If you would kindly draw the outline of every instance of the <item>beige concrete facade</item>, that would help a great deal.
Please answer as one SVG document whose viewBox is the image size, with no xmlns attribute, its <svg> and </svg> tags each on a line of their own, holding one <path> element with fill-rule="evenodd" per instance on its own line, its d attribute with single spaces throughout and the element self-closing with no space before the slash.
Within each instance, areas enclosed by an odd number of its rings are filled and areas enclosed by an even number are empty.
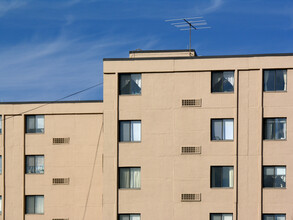
<svg viewBox="0 0 293 220">
<path fill-rule="evenodd" d="M 13 220 L 60 219 L 69 220 L 119 220 L 119 214 L 140 214 L 140 220 L 210 220 L 212 213 L 232 214 L 234 220 L 261 220 L 264 214 L 284 214 L 287 220 L 293 219 L 292 205 L 293 201 L 293 79 L 293 54 L 226 56 L 204 57 L 196 56 L 195 51 L 181 50 L 177 51 L 131 51 L 129 58 L 104 59 L 104 102 L 17 103 L 0 103 L 0 114 L 2 118 L 2 132 L 0 136 L 0 154 L 2 158 L 2 172 L 0 182 L 0 196 L 2 196 L 2 212 L 0 219 Z M 278 140 L 263 140 L 263 118 L 286 118 L 286 139 Z M 264 70 L 279 69 L 286 70 L 286 91 L 263 92 Z M 286 187 L 263 187 L 263 166 L 279 166 L 286 167 Z M 211 92 L 212 71 L 234 71 L 234 92 Z M 233 140 L 211 140 L 212 119 L 233 119 Z M 119 94 L 120 77 L 124 74 L 141 74 L 141 93 L 134 95 Z M 232 183 L 230 187 L 211 187 L 212 177 L 211 168 L 218 167 L 233 167 Z M 120 141 L 120 121 L 141 121 L 140 141 Z M 121 175 L 118 168 L 140 168 L 140 187 L 126 188 L 119 187 Z M 26 173 L 26 155 L 44 155 L 44 174 Z M 40 214 L 26 214 L 26 196 L 44 195 L 44 212 Z M 30 115 L 44 115 L 44 133 L 26 133 L 26 118 Z M 182 154 L 182 147 L 195 147 L 200 151 L 192 154 Z M 197 100 L 201 103 L 196 106 L 182 106 L 182 100 Z M 70 178 L 67 184 L 54 184 L 53 178 Z M 182 200 L 182 194 L 194 194 L 196 199 Z M 71 140 L 62 144 L 55 144 L 53 138 Z"/>
<path fill-rule="evenodd" d="M 1 142 L 0 153 L 2 157 L 2 173 L 0 183 L 2 199 L 2 212 L 0 219 L 12 220 L 71 219 L 77 220 L 84 219 L 101 219 L 102 207 L 102 161 L 103 139 L 103 104 L 98 102 L 74 103 L 58 103 L 52 104 L 38 103 L 0 104 L 2 119 L 2 133 L 0 137 Z M 25 195 L 40 195 L 44 196 L 44 214 L 25 214 Z M 25 170 L 25 155 L 44 155 L 44 174 L 31 173 L 26 175 Z M 25 133 L 25 119 L 26 115 L 44 115 L 44 133 Z M 52 178 L 69 178 L 69 184 L 64 184 L 56 185 L 52 184 Z M 63 144 L 53 144 L 52 138 L 70 138 L 69 143 Z"/>
<path fill-rule="evenodd" d="M 173 51 L 131 51 L 129 59 L 104 59 L 104 91 L 105 143 L 104 153 L 105 165 L 103 197 L 107 199 L 107 203 L 103 208 L 103 219 L 115 219 L 118 213 L 140 213 L 142 220 L 158 219 L 163 220 L 209 220 L 211 213 L 232 213 L 234 220 L 262 220 L 262 214 L 285 214 L 287 219 L 292 219 L 293 190 L 292 179 L 293 173 L 291 169 L 293 154 L 292 128 L 293 100 L 293 54 L 233 56 L 203 57 L 190 56 L 188 52 L 184 58 L 181 50 L 177 58 Z M 263 140 L 263 117 L 287 117 L 287 140 Z M 282 92 L 263 92 L 263 73 L 264 69 L 287 69 L 287 90 Z M 262 188 L 262 166 L 286 166 L 286 188 Z M 234 119 L 234 139 L 230 141 L 211 141 L 211 119 L 229 118 Z M 117 167 L 141 167 L 141 189 L 117 189 L 119 173 Z M 211 93 L 211 71 L 234 71 L 234 92 L 226 93 Z M 211 188 L 211 166 L 234 166 L 233 188 Z M 119 142 L 119 120 L 141 120 L 141 142 Z M 141 74 L 141 95 L 118 95 L 119 76 L 123 74 Z M 201 146 L 201 154 L 182 155 L 181 146 Z M 181 202 L 181 194 L 201 194 L 201 202 Z M 201 107 L 190 107 L 182 106 L 182 99 L 201 99 L 202 103 Z"/>
</svg>

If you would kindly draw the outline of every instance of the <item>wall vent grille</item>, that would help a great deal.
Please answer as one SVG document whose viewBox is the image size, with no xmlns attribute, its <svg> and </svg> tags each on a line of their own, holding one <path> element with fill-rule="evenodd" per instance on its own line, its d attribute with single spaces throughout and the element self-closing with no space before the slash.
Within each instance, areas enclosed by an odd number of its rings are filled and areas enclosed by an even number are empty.
<svg viewBox="0 0 293 220">
<path fill-rule="evenodd" d="M 184 202 L 200 202 L 201 200 L 201 195 L 200 193 L 198 194 L 181 194 L 181 201 Z"/>
<path fill-rule="evenodd" d="M 201 154 L 201 146 L 185 146 L 181 148 L 181 153 L 185 155 L 192 154 Z"/>
<path fill-rule="evenodd" d="M 59 144 L 69 144 L 70 142 L 70 138 L 68 137 L 66 138 L 53 138 L 53 143 L 54 145 Z"/>
<path fill-rule="evenodd" d="M 201 107 L 202 105 L 202 99 L 183 99 L 182 102 L 182 106 L 193 107 Z"/>
<path fill-rule="evenodd" d="M 52 180 L 52 184 L 55 185 L 69 185 L 70 181 L 70 178 L 53 178 Z"/>
</svg>

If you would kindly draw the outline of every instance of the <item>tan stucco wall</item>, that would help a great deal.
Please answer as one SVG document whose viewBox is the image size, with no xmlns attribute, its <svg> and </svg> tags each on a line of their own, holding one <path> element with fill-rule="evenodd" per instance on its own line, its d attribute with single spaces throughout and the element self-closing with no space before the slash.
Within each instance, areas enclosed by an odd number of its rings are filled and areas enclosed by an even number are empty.
<svg viewBox="0 0 293 220">
<path fill-rule="evenodd" d="M 118 213 L 112 214 L 112 210 L 121 213 L 141 213 L 141 219 L 179 220 L 183 219 L 188 220 L 196 219 L 209 220 L 209 213 L 233 213 L 235 219 L 243 220 L 252 219 L 261 220 L 262 213 L 286 213 L 288 220 L 293 217 L 291 209 L 292 197 L 290 180 L 292 175 L 290 168 L 293 154 L 290 149 L 291 143 L 291 121 L 293 106 L 293 92 L 290 80 L 293 76 L 293 56 L 252 56 L 250 57 L 230 57 L 183 59 L 144 59 L 110 60 L 104 61 L 104 100 L 105 118 L 111 118 L 105 131 L 105 139 L 114 138 L 105 145 L 105 165 L 105 169 L 113 171 L 104 183 L 109 180 L 114 181 L 104 193 L 104 198 L 111 198 L 107 207 L 103 207 L 105 219 L 115 219 Z M 263 69 L 277 69 L 287 69 L 288 81 L 287 92 L 279 93 L 262 93 L 262 79 Z M 262 117 L 287 117 L 287 141 L 262 141 Z M 287 189 L 262 189 L 262 165 L 287 165 Z M 117 166 L 141 166 L 141 190 L 119 189 L 117 194 Z M 234 118 L 234 141 L 210 141 L 210 118 Z M 210 188 L 210 169 L 212 165 L 234 166 L 234 185 L 232 189 Z M 212 70 L 235 70 L 235 82 L 234 93 L 211 93 L 211 74 Z M 140 143 L 118 143 L 118 120 L 141 120 L 142 137 Z M 141 95 L 118 95 L 118 75 L 124 73 L 142 73 L 142 88 Z M 182 146 L 202 146 L 202 155 L 181 155 L 180 150 Z M 202 198 L 201 202 L 180 202 L 181 193 L 201 193 Z M 202 99 L 202 107 L 181 107 L 181 99 Z"/>
<path fill-rule="evenodd" d="M 3 130 L 1 135 L 1 154 L 3 158 L 3 169 L 1 182 L 2 196 L 4 207 L 2 215 L 6 219 L 24 219 L 28 220 L 39 219 L 67 218 L 76 220 L 83 219 L 102 219 L 102 161 L 103 139 L 103 108 L 102 103 L 58 103 L 46 105 L 40 108 L 27 112 L 26 111 L 43 105 L 43 103 L 29 104 L 4 104 L 0 105 L 1 112 L 3 119 Z M 40 114 L 45 116 L 45 132 L 41 134 L 25 134 L 25 114 Z M 25 205 L 24 200 L 24 195 L 44 195 L 44 214 L 25 214 L 24 209 Z M 44 155 L 44 174 L 25 174 L 25 155 Z M 52 178 L 70 178 L 70 185 L 52 185 Z M 70 138 L 70 144 L 52 145 L 52 138 Z M 18 114 L 22 114 L 12 117 L 13 114 Z"/>
</svg>

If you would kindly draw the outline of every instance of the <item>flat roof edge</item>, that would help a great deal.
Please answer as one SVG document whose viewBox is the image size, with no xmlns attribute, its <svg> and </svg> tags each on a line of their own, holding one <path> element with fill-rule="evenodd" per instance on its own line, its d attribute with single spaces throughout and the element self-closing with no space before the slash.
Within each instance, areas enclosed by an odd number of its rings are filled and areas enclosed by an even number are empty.
<svg viewBox="0 0 293 220">
<path fill-rule="evenodd" d="M 155 53 L 170 52 L 188 52 L 190 51 L 195 52 L 195 50 L 194 49 L 188 50 L 190 49 L 179 49 L 177 50 L 139 50 L 129 51 L 129 53 Z"/>
<path fill-rule="evenodd" d="M 183 57 L 152 57 L 134 58 L 104 58 L 103 61 L 123 61 L 140 60 L 159 60 L 182 59 L 202 59 L 221 58 L 232 58 L 251 57 L 260 57 L 279 56 L 293 56 L 293 53 L 273 53 L 271 54 L 255 54 L 237 55 L 224 55 L 206 56 L 201 56 Z"/>
<path fill-rule="evenodd" d="M 71 103 L 103 103 L 103 100 L 80 100 L 82 101 L 76 100 L 77 101 L 73 100 L 74 101 L 21 101 L 17 102 L 19 101 L 11 102 L 0 102 L 0 105 L 5 104 L 48 104 L 46 103 L 51 104 L 56 104 L 61 103 L 59 104 L 64 103 L 62 104 Z"/>
</svg>

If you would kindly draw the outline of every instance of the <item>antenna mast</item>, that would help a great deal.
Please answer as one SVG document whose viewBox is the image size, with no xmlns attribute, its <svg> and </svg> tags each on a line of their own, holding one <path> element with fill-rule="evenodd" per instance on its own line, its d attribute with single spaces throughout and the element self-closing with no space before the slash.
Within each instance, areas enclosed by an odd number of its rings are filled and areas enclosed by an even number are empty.
<svg viewBox="0 0 293 220">
<path fill-rule="evenodd" d="M 184 18 L 174 19 L 164 20 L 167 22 L 174 22 L 176 23 L 171 23 L 171 25 L 176 27 L 180 29 L 182 31 L 189 30 L 189 51 L 191 55 L 191 32 L 192 30 L 205 29 L 211 28 L 212 27 L 206 26 L 207 24 L 206 20 L 203 19 L 203 17 L 192 17 L 190 18 Z M 182 22 L 177 22 L 177 21 L 181 21 Z M 197 27 L 200 26 L 202 27 Z M 189 28 L 186 28 L 187 27 Z"/>
</svg>

